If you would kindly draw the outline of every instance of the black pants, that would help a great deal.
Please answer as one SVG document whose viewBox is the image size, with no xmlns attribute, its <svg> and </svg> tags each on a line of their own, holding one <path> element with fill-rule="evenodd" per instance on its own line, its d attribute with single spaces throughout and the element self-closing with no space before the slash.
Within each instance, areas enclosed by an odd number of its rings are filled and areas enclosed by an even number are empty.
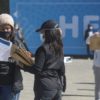
<svg viewBox="0 0 100 100">
<path fill-rule="evenodd" d="M 40 90 L 42 89 L 34 91 L 35 92 L 35 96 L 34 100 L 61 100 L 61 90 Z"/>
<path fill-rule="evenodd" d="M 93 56 L 94 52 L 90 50 L 90 49 L 89 45 L 86 45 L 87 49 L 87 54 L 89 58 L 93 59 Z"/>
</svg>

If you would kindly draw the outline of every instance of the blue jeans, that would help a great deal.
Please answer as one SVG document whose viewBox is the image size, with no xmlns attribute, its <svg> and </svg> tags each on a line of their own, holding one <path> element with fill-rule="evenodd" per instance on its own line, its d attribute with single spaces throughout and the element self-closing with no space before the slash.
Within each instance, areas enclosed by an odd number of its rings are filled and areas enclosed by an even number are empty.
<svg viewBox="0 0 100 100">
<path fill-rule="evenodd" d="M 19 100 L 20 93 L 15 94 L 17 95 L 13 95 L 13 99 L 11 100 Z"/>
<path fill-rule="evenodd" d="M 11 87 L 12 86 L 0 86 L 0 100 L 19 100 L 19 93 L 15 95 L 16 94 L 13 94 Z"/>
</svg>

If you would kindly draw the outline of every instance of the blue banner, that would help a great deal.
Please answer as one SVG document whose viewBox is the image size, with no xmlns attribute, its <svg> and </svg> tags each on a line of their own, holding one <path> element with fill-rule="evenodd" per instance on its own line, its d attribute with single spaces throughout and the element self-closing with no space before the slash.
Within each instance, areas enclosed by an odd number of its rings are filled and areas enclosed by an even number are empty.
<svg viewBox="0 0 100 100">
<path fill-rule="evenodd" d="M 100 1 L 98 0 L 75 0 L 52 0 L 49 1 L 45 0 L 11 0 L 10 3 L 10 9 L 11 13 L 15 19 L 16 22 L 22 27 L 24 34 L 25 39 L 27 43 L 29 49 L 34 53 L 39 45 L 40 45 L 42 40 L 41 39 L 40 34 L 36 33 L 35 30 L 40 27 L 41 24 L 45 21 L 49 19 L 53 19 L 57 21 L 60 25 L 63 31 L 63 36 L 64 50 L 64 54 L 67 55 L 87 55 L 86 48 L 86 46 L 84 38 L 84 33 L 86 29 L 88 24 L 90 23 L 94 26 L 95 30 L 99 31 L 100 25 L 100 10 L 99 12 L 100 5 Z"/>
</svg>

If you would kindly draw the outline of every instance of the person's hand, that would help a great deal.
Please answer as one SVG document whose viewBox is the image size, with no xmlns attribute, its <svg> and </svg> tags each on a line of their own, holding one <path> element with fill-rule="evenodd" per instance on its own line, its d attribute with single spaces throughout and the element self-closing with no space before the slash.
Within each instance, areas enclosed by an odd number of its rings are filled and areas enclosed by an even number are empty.
<svg viewBox="0 0 100 100">
<path fill-rule="evenodd" d="M 96 36 L 100 36 L 100 32 L 95 32 L 94 35 Z"/>
<path fill-rule="evenodd" d="M 25 51 L 29 57 L 32 57 L 32 53 L 28 51 Z"/>
</svg>

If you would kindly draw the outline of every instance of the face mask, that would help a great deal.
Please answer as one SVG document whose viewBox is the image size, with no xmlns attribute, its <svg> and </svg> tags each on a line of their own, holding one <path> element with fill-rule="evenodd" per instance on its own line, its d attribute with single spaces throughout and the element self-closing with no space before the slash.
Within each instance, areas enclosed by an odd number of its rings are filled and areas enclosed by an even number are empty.
<svg viewBox="0 0 100 100">
<path fill-rule="evenodd" d="M 11 32 L 0 32 L 0 37 L 4 39 L 9 40 L 10 38 Z"/>
<path fill-rule="evenodd" d="M 43 43 L 45 40 L 44 35 L 42 34 L 40 34 L 40 39 Z"/>
<path fill-rule="evenodd" d="M 94 27 L 90 27 L 90 30 L 94 29 L 92 28 Z"/>
</svg>

